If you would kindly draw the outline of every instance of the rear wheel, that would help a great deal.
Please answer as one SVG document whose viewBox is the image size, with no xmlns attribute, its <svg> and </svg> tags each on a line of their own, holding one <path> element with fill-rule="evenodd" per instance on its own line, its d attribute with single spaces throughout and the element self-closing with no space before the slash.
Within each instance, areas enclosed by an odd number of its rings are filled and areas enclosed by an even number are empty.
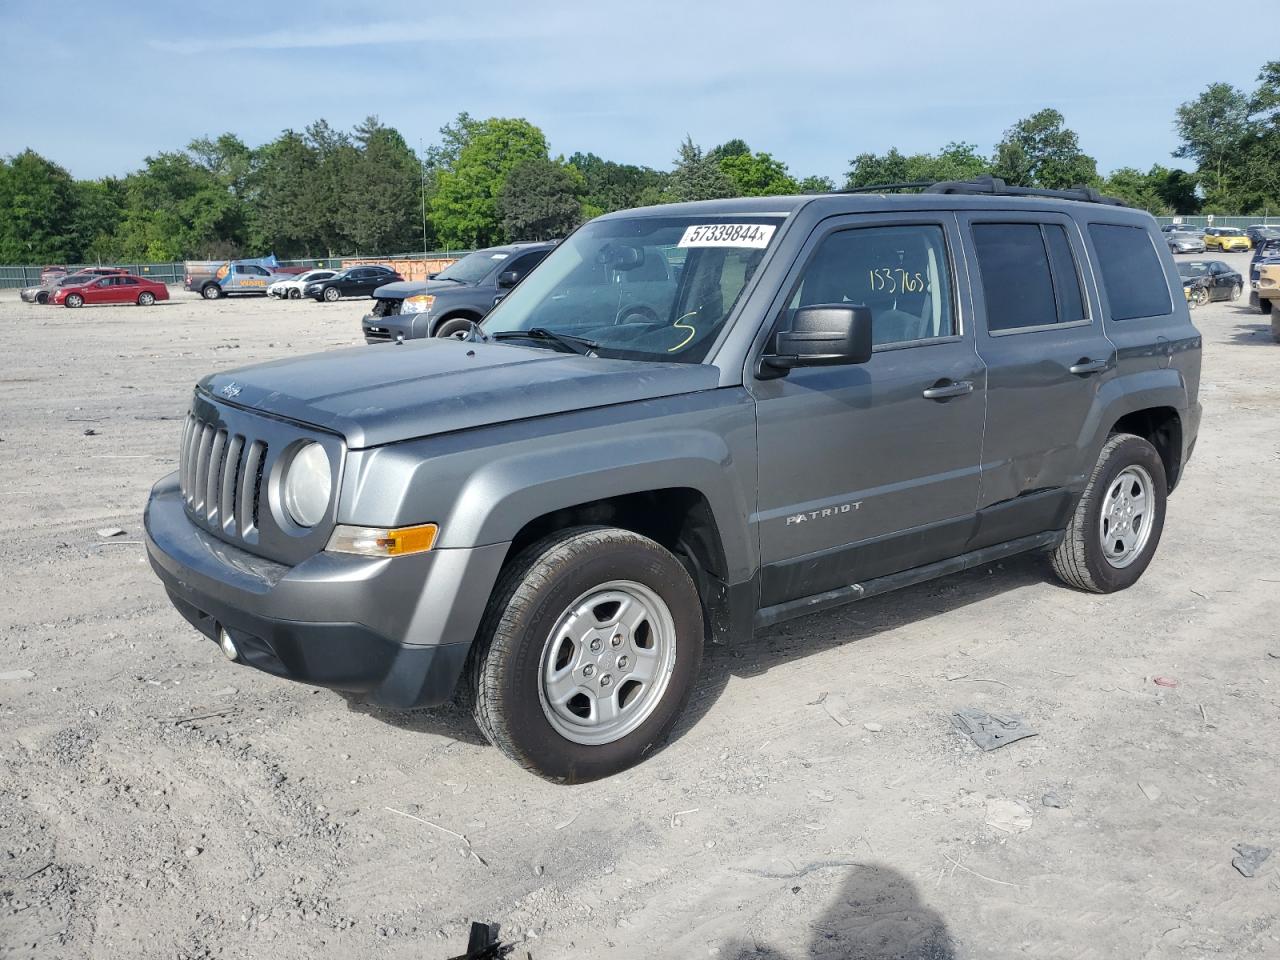
<svg viewBox="0 0 1280 960">
<path fill-rule="evenodd" d="M 336 287 L 326 287 L 323 292 L 323 299 L 327 302 L 334 302 L 340 299 L 341 293 Z"/>
<path fill-rule="evenodd" d="M 1064 583 L 1089 592 L 1110 593 L 1127 588 L 1139 579 L 1154 555 L 1162 533 L 1167 497 L 1167 482 L 1163 462 L 1151 442 L 1132 434 L 1113 434 L 1104 445 L 1092 475 L 1067 528 L 1065 538 L 1052 557 L 1053 571 Z"/>
<path fill-rule="evenodd" d="M 476 722 L 486 737 L 511 759 L 544 778 L 565 783 L 584 782 L 617 773 L 639 762 L 665 739 L 686 703 L 702 658 L 703 620 L 697 592 L 685 568 L 669 551 L 650 539 L 628 531 L 605 527 L 579 527 L 556 533 L 530 546 L 504 571 L 491 600 L 472 655 L 469 677 Z"/>
<path fill-rule="evenodd" d="M 137 305 L 146 307 L 153 305 L 156 300 L 155 295 L 149 291 L 142 291 L 137 298 Z"/>
<path fill-rule="evenodd" d="M 302 294 L 301 295 L 301 291 L 295 288 L 293 288 L 288 291 L 288 299 L 300 299 Z"/>
<path fill-rule="evenodd" d="M 201 291 L 203 296 L 206 300 L 217 300 L 222 296 L 223 292 L 221 288 L 217 284 L 211 283 L 204 286 Z"/>
<path fill-rule="evenodd" d="M 1273 342 L 1280 343 L 1280 300 L 1272 300 L 1270 303 L 1270 323 Z"/>
<path fill-rule="evenodd" d="M 64 302 L 66 307 L 71 308 L 78 308 L 82 306 L 84 302 L 83 297 L 78 294 L 73 293 L 66 296 Z"/>
</svg>

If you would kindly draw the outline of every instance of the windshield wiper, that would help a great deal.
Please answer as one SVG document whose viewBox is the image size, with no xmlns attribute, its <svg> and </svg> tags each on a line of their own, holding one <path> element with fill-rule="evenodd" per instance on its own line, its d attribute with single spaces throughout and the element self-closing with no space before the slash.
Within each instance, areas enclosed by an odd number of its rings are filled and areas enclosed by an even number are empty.
<svg viewBox="0 0 1280 960">
<path fill-rule="evenodd" d="M 557 344 L 566 350 L 581 355 L 590 355 L 599 348 L 599 344 L 589 339 L 567 334 L 556 333 L 543 327 L 534 327 L 527 330 L 500 331 L 488 335 L 491 340 L 516 339 L 528 339 L 545 341 Z"/>
</svg>

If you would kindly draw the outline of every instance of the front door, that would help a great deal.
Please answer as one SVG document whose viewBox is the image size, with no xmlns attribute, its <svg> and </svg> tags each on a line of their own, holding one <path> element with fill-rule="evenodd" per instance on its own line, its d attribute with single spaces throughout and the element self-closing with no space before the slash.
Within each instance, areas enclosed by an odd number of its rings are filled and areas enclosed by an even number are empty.
<svg viewBox="0 0 1280 960">
<path fill-rule="evenodd" d="M 875 350 L 869 362 L 859 365 L 792 369 L 785 377 L 748 382 L 756 401 L 759 456 L 758 521 L 762 565 L 761 606 L 807 597 L 960 554 L 975 520 L 986 394 L 985 373 L 970 326 L 967 288 L 957 280 L 958 231 L 950 214 L 834 218 L 814 231 L 790 279 L 777 327 L 782 330 L 794 308 L 816 304 L 862 304 L 872 310 Z"/>
</svg>

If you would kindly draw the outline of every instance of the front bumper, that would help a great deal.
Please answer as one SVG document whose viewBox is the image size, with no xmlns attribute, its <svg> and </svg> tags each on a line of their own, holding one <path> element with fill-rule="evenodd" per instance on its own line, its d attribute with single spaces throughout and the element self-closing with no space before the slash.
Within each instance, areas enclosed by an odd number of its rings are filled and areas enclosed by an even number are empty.
<svg viewBox="0 0 1280 960">
<path fill-rule="evenodd" d="M 413 314 L 398 314 L 386 316 L 377 316 L 373 314 L 366 314 L 362 319 L 362 329 L 366 342 L 370 344 L 392 342 L 398 339 L 406 340 L 426 337 L 429 326 L 429 313 L 424 312 Z"/>
<path fill-rule="evenodd" d="M 386 707 L 407 708 L 437 705 L 450 700 L 505 554 L 506 543 L 471 549 L 443 549 L 393 559 L 369 558 L 322 552 L 293 567 L 262 558 L 217 539 L 188 520 L 175 473 L 154 486 L 145 515 L 147 557 L 181 615 L 215 642 L 221 627 L 233 638 L 243 663 L 275 675 L 320 686 L 354 692 Z"/>
</svg>

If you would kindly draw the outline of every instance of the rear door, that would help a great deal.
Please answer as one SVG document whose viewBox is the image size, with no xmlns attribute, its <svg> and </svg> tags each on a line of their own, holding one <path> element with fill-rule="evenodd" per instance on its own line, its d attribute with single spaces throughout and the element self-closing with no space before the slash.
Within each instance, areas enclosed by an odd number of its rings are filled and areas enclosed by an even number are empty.
<svg viewBox="0 0 1280 960">
<path fill-rule="evenodd" d="M 867 305 L 872 312 L 875 350 L 866 364 L 792 369 L 785 377 L 747 381 L 756 401 L 758 444 L 758 518 L 762 565 L 760 603 L 765 607 L 837 589 L 962 553 L 974 522 L 986 393 L 984 372 L 969 322 L 968 295 L 954 254 L 960 244 L 955 219 L 950 213 L 835 217 L 827 221 L 809 238 L 776 306 L 775 329 L 785 329 L 796 307 L 826 303 Z"/>
<path fill-rule="evenodd" d="M 134 303 L 141 289 L 139 280 L 132 276 L 121 276 L 114 279 L 115 283 L 112 288 L 113 294 L 113 302 L 124 303 Z"/>
<path fill-rule="evenodd" d="M 1115 348 L 1103 330 L 1101 309 L 1085 273 L 1084 239 L 1074 219 L 1057 213 L 985 212 L 962 213 L 960 220 L 972 253 L 973 294 L 980 322 L 976 345 L 988 369 L 987 421 L 983 447 L 978 531 L 973 544 L 975 548 L 1061 528 L 1075 493 L 1082 489 L 1093 464 L 1087 453 L 1097 428 L 1088 423 L 1097 395 L 1115 375 Z"/>
</svg>

